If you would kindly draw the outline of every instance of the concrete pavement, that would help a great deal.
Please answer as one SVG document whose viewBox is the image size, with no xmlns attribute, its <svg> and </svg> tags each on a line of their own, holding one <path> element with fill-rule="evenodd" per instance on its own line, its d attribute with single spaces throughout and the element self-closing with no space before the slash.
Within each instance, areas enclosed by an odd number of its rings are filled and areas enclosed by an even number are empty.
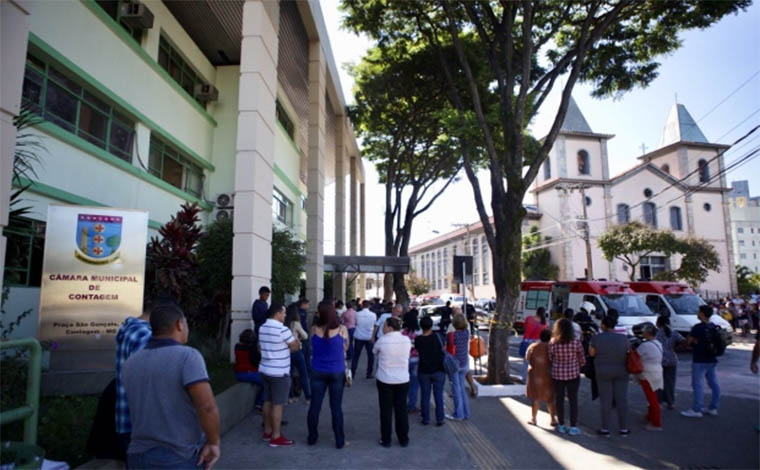
<svg viewBox="0 0 760 470">
<path fill-rule="evenodd" d="M 677 381 L 677 411 L 663 410 L 664 432 L 654 433 L 645 431 L 641 418 L 646 412 L 646 402 L 639 385 L 631 382 L 629 386 L 629 426 L 632 432 L 629 437 L 599 438 L 595 433 L 599 420 L 599 400 L 591 402 L 589 381 L 584 378 L 581 385 L 579 425 L 583 433 L 575 438 L 557 434 L 549 426 L 546 412 L 539 414 L 539 427 L 526 425 L 531 411 L 526 398 L 481 398 L 470 401 L 471 419 L 463 422 L 448 421 L 443 427 L 421 426 L 418 415 L 410 415 L 410 446 L 402 449 L 395 440 L 390 449 L 380 447 L 377 395 L 374 380 L 365 380 L 361 375 L 352 388 L 345 390 L 343 403 L 346 437 L 351 445 L 341 450 L 334 449 L 328 402 L 324 402 L 320 422 L 320 442 L 315 446 L 306 446 L 306 406 L 303 402 L 286 407 L 285 435 L 297 441 L 295 447 L 272 449 L 260 440 L 260 415 L 253 414 L 223 437 L 221 459 L 217 468 L 586 468 L 760 468 L 759 435 L 755 428 L 760 421 L 759 378 L 748 373 L 749 347 L 741 343 L 731 347 L 721 361 L 719 372 L 723 393 L 719 417 L 707 417 L 697 420 L 682 417 L 678 412 L 692 402 L 688 355 L 681 355 L 682 362 Z M 513 339 L 511 351 L 513 371 L 520 371 L 520 360 L 516 358 L 519 339 Z"/>
</svg>

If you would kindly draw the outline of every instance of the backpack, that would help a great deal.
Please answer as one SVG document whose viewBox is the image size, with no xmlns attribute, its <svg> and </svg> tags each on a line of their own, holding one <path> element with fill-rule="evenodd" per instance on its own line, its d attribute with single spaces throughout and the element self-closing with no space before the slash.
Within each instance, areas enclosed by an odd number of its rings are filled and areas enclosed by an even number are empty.
<svg viewBox="0 0 760 470">
<path fill-rule="evenodd" d="M 706 350 L 709 354 L 717 357 L 723 355 L 727 347 L 727 343 L 723 329 L 719 326 L 710 323 L 707 328 L 706 333 L 707 343 Z"/>
</svg>

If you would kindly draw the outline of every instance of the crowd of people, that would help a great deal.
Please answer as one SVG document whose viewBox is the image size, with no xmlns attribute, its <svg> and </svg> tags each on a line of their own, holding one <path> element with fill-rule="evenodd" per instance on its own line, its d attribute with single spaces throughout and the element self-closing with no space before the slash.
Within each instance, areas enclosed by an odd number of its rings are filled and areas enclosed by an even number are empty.
<svg viewBox="0 0 760 470">
<path fill-rule="evenodd" d="M 433 318 L 419 315 L 415 307 L 405 313 L 402 305 L 354 300 L 345 303 L 325 298 L 311 314 L 309 301 L 303 298 L 288 306 L 269 301 L 270 289 L 262 287 L 252 309 L 252 327 L 241 332 L 234 350 L 236 379 L 258 385 L 254 403 L 263 415 L 262 440 L 272 447 L 287 447 L 295 444 L 282 433 L 284 407 L 303 396 L 307 406 L 308 445 L 317 445 L 320 411 L 327 395 L 336 449 L 348 446 L 344 430 L 342 403 L 344 390 L 354 382 L 363 350 L 367 360 L 365 379 L 375 378 L 379 411 L 379 446 L 391 447 L 394 427 L 399 446 L 409 446 L 409 416 L 419 413 L 421 425 L 444 425 L 446 419 L 463 420 L 470 417 L 469 396 L 477 393 L 469 367 L 470 331 L 467 317 L 449 305 L 435 332 Z M 542 403 L 547 405 L 551 425 L 568 436 L 578 435 L 578 397 L 581 373 L 591 379 L 593 398 L 599 398 L 601 419 L 598 435 L 610 437 L 612 409 L 616 410 L 618 434 L 628 436 L 628 387 L 631 374 L 639 383 L 648 403 L 646 430 L 662 431 L 661 402 L 675 409 L 675 381 L 678 359 L 675 350 L 686 343 L 692 347 L 693 404 L 681 414 L 692 419 L 718 415 L 720 392 L 716 371 L 717 358 L 725 347 L 710 320 L 715 310 L 706 304 L 699 308 L 699 321 L 686 338 L 670 328 L 666 315 L 642 327 L 640 343 L 635 348 L 617 327 L 617 313 L 610 309 L 602 319 L 600 331 L 591 319 L 594 304 L 584 303 L 577 315 L 569 308 L 550 325 L 542 308 L 525 321 L 525 330 L 519 353 L 525 357 L 526 394 L 533 404 L 530 424 L 537 425 L 537 413 Z M 128 468 L 211 468 L 220 457 L 220 418 L 202 355 L 187 344 L 189 329 L 183 312 L 172 299 L 146 300 L 142 317 L 126 319 L 116 336 L 116 378 L 106 390 L 112 401 L 101 401 L 106 430 L 117 436 L 115 454 L 126 460 Z M 454 407 L 446 414 L 443 399 L 447 377 Z M 756 337 L 750 368 L 757 374 L 760 351 Z M 705 380 L 712 391 L 708 408 L 703 407 Z M 565 400 L 569 401 L 569 417 L 565 413 Z M 431 394 L 435 411 L 431 415 Z"/>
</svg>

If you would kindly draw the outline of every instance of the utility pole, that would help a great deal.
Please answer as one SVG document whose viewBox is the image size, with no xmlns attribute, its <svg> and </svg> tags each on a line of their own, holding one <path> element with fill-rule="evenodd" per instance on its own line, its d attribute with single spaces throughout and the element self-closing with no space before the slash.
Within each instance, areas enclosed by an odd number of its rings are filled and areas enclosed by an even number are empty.
<svg viewBox="0 0 760 470">
<path fill-rule="evenodd" d="M 586 248 L 587 280 L 594 280 L 590 238 L 590 230 L 587 213 L 587 207 L 585 191 L 586 186 L 580 183 L 579 187 L 582 198 L 582 202 L 584 225 L 584 230 L 583 234 Z"/>
</svg>

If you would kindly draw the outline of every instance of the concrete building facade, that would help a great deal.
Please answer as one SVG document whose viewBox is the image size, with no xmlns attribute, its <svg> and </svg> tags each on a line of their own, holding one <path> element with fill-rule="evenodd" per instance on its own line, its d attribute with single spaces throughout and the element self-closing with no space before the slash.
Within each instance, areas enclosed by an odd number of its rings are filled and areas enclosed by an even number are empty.
<svg viewBox="0 0 760 470">
<path fill-rule="evenodd" d="M 750 197 L 748 180 L 732 181 L 732 190 L 729 194 L 731 225 L 731 231 L 734 242 L 734 266 L 745 266 L 755 273 L 760 273 L 760 196 Z"/>
<path fill-rule="evenodd" d="M 61 203 L 149 210 L 150 236 L 188 201 L 200 205 L 204 224 L 225 216 L 233 216 L 232 338 L 250 325 L 250 308 L 260 286 L 270 284 L 272 226 L 286 227 L 307 243 L 306 289 L 311 300 L 322 299 L 323 277 L 325 186 L 335 184 L 335 254 L 363 254 L 363 224 L 354 223 L 363 213 L 364 168 L 343 98 L 343 94 L 318 1 L 231 0 L 223 2 L 200 0 L 177 2 L 146 0 L 138 3 L 113 0 L 66 0 L 54 2 L 2 1 L 2 166 L 0 188 L 7 195 L 20 186 L 29 186 L 23 197 L 31 211 L 19 226 L 8 227 L 8 203 L 0 204 L 0 226 L 9 237 L 0 237 L 0 259 L 5 259 L 5 283 L 12 287 L 9 308 L 19 311 L 38 308 L 41 249 L 48 203 Z M 24 108 L 40 117 L 25 133 L 44 147 L 34 168 L 37 177 L 14 183 L 10 182 L 16 131 L 12 120 Z M 336 295 L 345 295 L 345 281 L 336 275 Z M 6 240 L 13 245 L 13 257 L 6 257 Z"/>
</svg>

